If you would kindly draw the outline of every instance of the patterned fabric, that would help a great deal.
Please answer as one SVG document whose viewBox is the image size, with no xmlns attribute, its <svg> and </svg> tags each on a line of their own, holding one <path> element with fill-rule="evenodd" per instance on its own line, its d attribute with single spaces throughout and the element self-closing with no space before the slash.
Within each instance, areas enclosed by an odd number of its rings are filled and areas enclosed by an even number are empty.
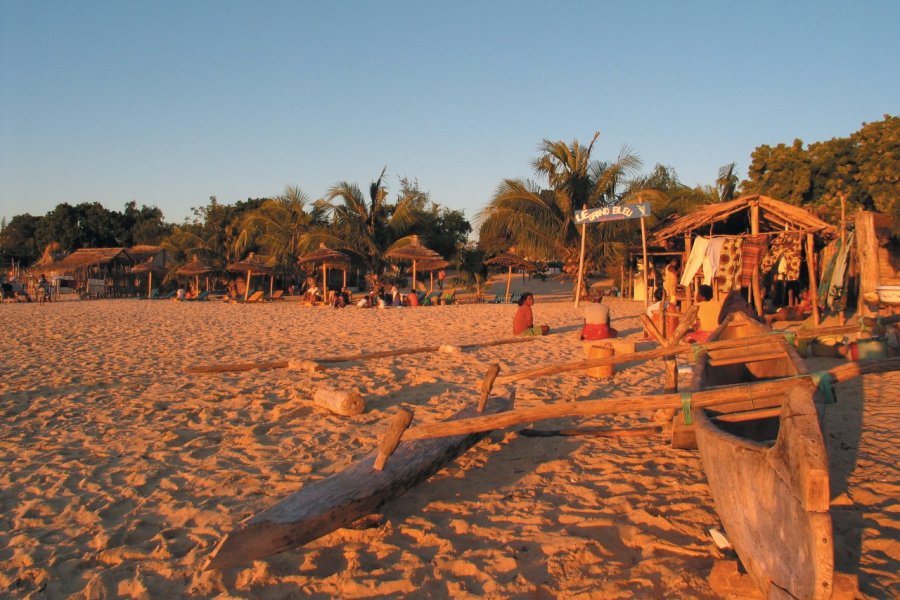
<svg viewBox="0 0 900 600">
<path fill-rule="evenodd" d="M 764 274 L 769 271 L 778 264 L 779 259 L 783 257 L 785 264 L 785 275 L 787 280 L 791 281 L 795 281 L 799 279 L 801 264 L 801 233 L 786 232 L 777 236 L 770 244 L 768 252 L 764 257 L 761 264 L 761 270 Z"/>
<path fill-rule="evenodd" d="M 723 238 L 721 250 L 715 276 L 718 283 L 718 288 L 720 292 L 727 293 L 734 289 L 740 289 L 740 278 L 742 271 L 742 254 L 743 238 L 737 237 Z"/>
<path fill-rule="evenodd" d="M 768 246 L 768 236 L 762 235 L 757 235 L 744 238 L 741 258 L 742 262 L 740 284 L 743 288 L 749 286 L 751 282 L 753 272 L 758 268 L 760 261 L 764 255 Z"/>
</svg>

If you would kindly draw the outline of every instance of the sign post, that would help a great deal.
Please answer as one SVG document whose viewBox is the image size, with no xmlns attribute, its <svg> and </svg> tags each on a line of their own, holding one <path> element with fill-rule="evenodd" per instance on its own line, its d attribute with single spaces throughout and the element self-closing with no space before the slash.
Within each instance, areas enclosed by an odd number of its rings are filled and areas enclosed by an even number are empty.
<svg viewBox="0 0 900 600">
<path fill-rule="evenodd" d="M 583 277 L 586 231 L 586 224 L 593 223 L 640 218 L 642 227 L 642 235 L 644 247 L 644 264 L 646 270 L 646 241 L 644 219 L 651 214 L 651 207 L 649 202 L 601 207 L 590 209 L 585 208 L 576 212 L 574 221 L 576 225 L 582 225 L 582 234 L 575 305 L 577 309 L 580 300 L 581 284 Z"/>
</svg>

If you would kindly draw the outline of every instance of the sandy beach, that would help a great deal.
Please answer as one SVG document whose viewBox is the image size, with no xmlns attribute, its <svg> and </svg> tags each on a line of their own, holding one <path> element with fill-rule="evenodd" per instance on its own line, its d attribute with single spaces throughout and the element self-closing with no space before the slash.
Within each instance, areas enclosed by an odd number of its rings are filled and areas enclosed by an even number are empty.
<svg viewBox="0 0 900 600">
<path fill-rule="evenodd" d="M 0 305 L 4 346 L 0 368 L 0 596 L 15 598 L 247 598 L 332 597 L 722 598 L 708 579 L 716 560 L 728 556 L 716 547 L 707 531 L 719 524 L 697 452 L 672 449 L 663 435 L 610 439 L 590 437 L 524 438 L 516 428 L 494 433 L 435 476 L 355 528 L 340 529 L 300 549 L 221 571 L 199 570 L 219 540 L 238 523 L 307 484 L 332 474 L 374 449 L 398 405 L 413 409 L 417 424 L 442 419 L 474 401 L 487 365 L 499 361 L 504 372 L 581 359 L 580 313 L 559 283 L 534 281 L 536 322 L 550 324 L 552 335 L 526 343 L 446 353 L 427 353 L 337 364 L 315 374 L 291 368 L 189 376 L 185 367 L 222 363 L 276 361 L 441 344 L 460 345 L 510 337 L 514 305 L 473 304 L 383 310 L 302 306 L 299 302 L 257 303 L 104 300 Z M 900 373 L 867 376 L 838 386 L 838 404 L 827 407 L 826 432 L 830 455 L 837 571 L 856 574 L 863 598 L 900 597 L 900 404 Z M 517 407 L 661 392 L 664 375 L 661 360 L 621 368 L 611 380 L 569 373 L 516 384 Z M 322 386 L 360 391 L 367 405 L 363 415 L 342 418 L 312 406 L 312 395 Z M 583 426 L 626 427 L 652 424 L 653 414 L 627 414 L 611 418 L 538 422 L 537 429 Z M 623 337 L 639 341 L 641 302 L 611 299 L 614 324 Z M 813 370 L 838 365 L 839 359 L 811 359 Z"/>
</svg>

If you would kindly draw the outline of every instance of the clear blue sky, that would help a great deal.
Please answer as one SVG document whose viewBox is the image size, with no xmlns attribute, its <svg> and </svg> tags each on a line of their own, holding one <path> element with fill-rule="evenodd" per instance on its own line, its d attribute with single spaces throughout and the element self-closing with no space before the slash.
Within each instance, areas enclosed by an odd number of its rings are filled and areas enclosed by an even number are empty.
<svg viewBox="0 0 900 600">
<path fill-rule="evenodd" d="M 541 139 L 589 141 L 594 131 L 602 132 L 593 157 L 612 161 L 626 145 L 643 158 L 645 174 L 658 162 L 673 167 L 685 184 L 712 184 L 719 167 L 733 160 L 743 178 L 754 147 L 801 139 L 806 143 L 848 136 L 863 124 L 900 112 L 900 1 L 639 1 L 629 2 L 433 1 L 81 1 L 0 0 L 0 216 L 42 215 L 60 203 L 98 202 L 120 212 L 128 201 L 161 207 L 168 221 L 179 222 L 214 195 L 224 203 L 281 194 L 287 185 L 298 186 L 314 200 L 339 181 L 357 182 L 364 190 L 386 165 L 391 192 L 398 190 L 397 176 L 414 177 L 436 202 L 475 217 L 504 178 L 528 177 Z"/>
</svg>

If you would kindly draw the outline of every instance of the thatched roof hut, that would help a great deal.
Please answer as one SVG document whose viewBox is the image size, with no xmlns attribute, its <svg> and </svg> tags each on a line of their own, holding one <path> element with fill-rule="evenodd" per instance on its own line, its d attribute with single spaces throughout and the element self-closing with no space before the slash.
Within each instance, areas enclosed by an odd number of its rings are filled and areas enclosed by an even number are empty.
<svg viewBox="0 0 900 600">
<path fill-rule="evenodd" d="M 32 270 L 34 274 L 54 275 L 70 273 L 96 268 L 107 267 L 114 269 L 133 266 L 136 260 L 123 248 L 83 248 L 75 251 L 60 260 L 35 266 Z"/>
<path fill-rule="evenodd" d="M 813 234 L 818 237 L 831 238 L 837 234 L 837 228 L 819 219 L 804 209 L 759 194 L 744 196 L 728 202 L 707 205 L 692 213 L 664 224 L 653 231 L 651 235 L 651 243 L 662 244 L 668 239 L 686 234 L 702 228 L 719 226 L 721 230 L 715 232 L 735 234 L 751 233 L 754 212 L 758 211 L 759 232 L 793 230 L 797 230 Z"/>
</svg>

